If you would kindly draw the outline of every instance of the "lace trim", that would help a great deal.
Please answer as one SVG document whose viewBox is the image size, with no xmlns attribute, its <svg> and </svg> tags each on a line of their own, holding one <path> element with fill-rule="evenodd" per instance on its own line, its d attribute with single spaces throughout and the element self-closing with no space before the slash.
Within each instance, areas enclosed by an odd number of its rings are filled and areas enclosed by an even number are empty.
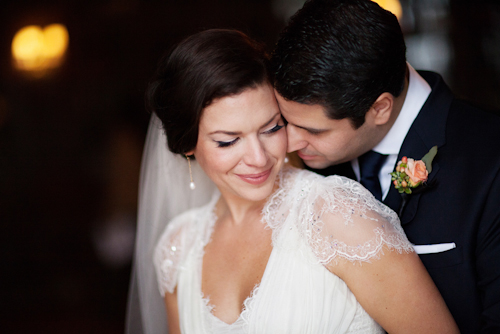
<svg viewBox="0 0 500 334">
<path fill-rule="evenodd" d="M 153 259 L 157 274 L 159 289 L 162 296 L 167 292 L 173 293 L 177 282 L 177 276 L 179 263 L 183 262 L 186 255 L 186 249 L 190 243 L 185 237 L 187 235 L 193 234 L 193 224 L 183 224 L 184 221 L 192 219 L 192 213 L 187 213 L 178 217 L 171 222 L 159 240 Z"/>
<path fill-rule="evenodd" d="M 357 262 L 368 262 L 372 259 L 376 259 L 380 257 L 384 245 L 400 253 L 413 251 L 405 235 L 394 212 L 379 202 L 359 184 L 349 180 L 338 177 L 329 177 L 327 184 L 330 190 L 323 186 L 322 190 L 310 205 L 309 217 L 309 224 L 306 228 L 311 231 L 309 241 L 321 263 L 327 263 L 338 257 Z M 336 232 L 341 234 L 342 238 L 336 237 Z M 321 205 L 320 210 L 316 208 Z"/>
<path fill-rule="evenodd" d="M 173 293 L 177 284 L 178 271 L 181 263 L 183 263 L 189 251 L 194 244 L 198 243 L 202 248 L 199 256 L 203 257 L 203 248 L 210 240 L 211 234 L 214 225 L 217 219 L 215 212 L 215 204 L 220 195 L 216 194 L 208 204 L 200 208 L 188 211 L 175 218 L 167 226 L 156 247 L 153 259 L 157 273 L 159 288 L 162 297 L 166 292 Z M 201 236 L 197 229 L 205 227 L 204 232 Z"/>
<path fill-rule="evenodd" d="M 323 177 L 307 171 L 290 168 L 285 168 L 283 173 L 281 186 L 269 200 L 263 211 L 263 219 L 273 230 L 273 245 L 277 245 L 277 238 L 285 224 L 287 217 L 292 214 L 297 219 L 291 219 L 291 223 L 286 223 L 290 228 L 297 227 L 300 235 L 310 246 L 319 263 L 325 264 L 341 258 L 354 262 L 369 262 L 380 257 L 383 253 L 384 246 L 391 250 L 408 253 L 413 251 L 412 245 L 407 239 L 396 215 L 392 210 L 378 201 L 362 186 L 356 182 L 346 178 L 338 176 Z"/>
<path fill-rule="evenodd" d="M 289 213 L 285 209 L 284 201 L 288 196 L 288 192 L 293 186 L 294 179 L 292 171 L 297 171 L 285 166 L 280 172 L 278 177 L 279 187 L 270 197 L 264 206 L 262 213 L 262 222 L 264 223 L 273 230 L 273 242 L 275 235 L 279 234 L 281 228 Z"/>
<path fill-rule="evenodd" d="M 402 252 L 409 253 L 414 249 L 410 246 L 407 246 L 407 240 L 398 235 L 389 235 L 380 228 L 376 228 L 374 231 L 376 236 L 373 240 L 367 241 L 363 245 L 350 246 L 343 242 L 336 239 L 330 240 L 322 240 L 319 237 L 317 244 L 312 246 L 321 249 L 331 249 L 331 251 L 317 251 L 316 253 L 320 263 L 325 264 L 331 262 L 339 257 L 354 262 L 370 262 L 374 259 L 378 259 L 384 254 L 383 249 L 384 246 L 401 254 Z"/>
<path fill-rule="evenodd" d="M 201 297 L 205 307 L 204 311 L 207 322 L 211 328 L 214 333 L 220 333 L 224 331 L 229 331 L 233 332 L 237 330 L 242 330 L 249 325 L 249 316 L 254 303 L 254 301 L 260 287 L 260 284 L 257 284 L 254 288 L 249 296 L 247 297 L 243 303 L 243 308 L 239 316 L 236 321 L 230 324 L 227 323 L 218 318 L 214 313 L 215 306 L 210 303 L 209 297 Z"/>
<path fill-rule="evenodd" d="M 249 323 L 249 315 L 252 308 L 255 303 L 256 296 L 257 296 L 260 289 L 260 284 L 256 284 L 250 295 L 245 300 L 243 304 L 243 309 L 240 315 L 240 317 L 244 323 L 248 325 Z"/>
<path fill-rule="evenodd" d="M 202 291 L 200 291 L 200 297 L 205 307 L 203 311 L 206 321 L 210 328 L 213 333 L 244 333 L 249 324 L 249 314 L 251 314 L 251 310 L 260 287 L 260 284 L 256 284 L 252 290 L 249 296 L 244 300 L 243 304 L 243 308 L 239 316 L 236 321 L 230 324 L 227 323 L 218 318 L 214 313 L 215 305 L 211 304 L 209 296 L 204 296 Z M 202 265 L 202 261 L 200 260 L 200 264 Z"/>
</svg>

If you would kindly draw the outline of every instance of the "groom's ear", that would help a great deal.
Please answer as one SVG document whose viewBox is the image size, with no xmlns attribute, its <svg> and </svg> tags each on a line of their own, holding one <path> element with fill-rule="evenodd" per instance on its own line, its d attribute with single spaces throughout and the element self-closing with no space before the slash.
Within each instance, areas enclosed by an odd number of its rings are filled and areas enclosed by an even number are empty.
<svg viewBox="0 0 500 334">
<path fill-rule="evenodd" d="M 394 103 L 394 99 L 393 95 L 387 92 L 384 92 L 379 96 L 370 109 L 368 113 L 372 113 L 373 120 L 376 125 L 385 125 L 390 120 L 393 110 Z"/>
</svg>

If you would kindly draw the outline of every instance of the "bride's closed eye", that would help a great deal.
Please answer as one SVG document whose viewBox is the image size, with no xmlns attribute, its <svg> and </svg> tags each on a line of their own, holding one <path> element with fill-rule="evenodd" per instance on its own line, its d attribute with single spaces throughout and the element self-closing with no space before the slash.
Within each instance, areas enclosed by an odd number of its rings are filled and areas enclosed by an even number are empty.
<svg viewBox="0 0 500 334">
<path fill-rule="evenodd" d="M 264 134 L 270 134 L 274 133 L 278 131 L 284 127 L 284 125 L 279 125 L 279 123 L 277 124 L 272 128 L 264 132 Z"/>
<path fill-rule="evenodd" d="M 229 147 L 235 144 L 240 138 L 238 137 L 230 141 L 214 141 L 217 143 L 217 147 L 222 148 Z M 267 135 L 272 134 L 278 131 L 284 127 L 284 125 L 280 125 L 279 123 L 270 129 L 263 132 L 263 134 Z"/>
<path fill-rule="evenodd" d="M 235 138 L 234 140 L 230 141 L 216 141 L 218 147 L 222 148 L 231 146 L 236 143 L 239 139 L 240 138 Z"/>
</svg>

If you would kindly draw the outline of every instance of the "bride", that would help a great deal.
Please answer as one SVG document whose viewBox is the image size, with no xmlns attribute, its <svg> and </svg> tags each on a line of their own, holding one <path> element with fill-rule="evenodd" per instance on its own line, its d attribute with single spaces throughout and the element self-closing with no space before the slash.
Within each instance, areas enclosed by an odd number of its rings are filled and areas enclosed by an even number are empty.
<svg viewBox="0 0 500 334">
<path fill-rule="evenodd" d="M 180 43 L 160 64 L 157 75 L 148 91 L 149 107 L 154 111 L 143 162 L 138 233 L 133 291 L 129 312 L 129 332 L 137 334 L 140 322 L 146 333 L 172 333 L 384 333 L 457 333 L 457 328 L 444 302 L 406 237 L 394 212 L 379 202 L 357 182 L 338 176 L 325 177 L 289 166 L 285 162 L 287 140 L 284 121 L 281 116 L 267 70 L 267 58 L 261 47 L 242 33 L 230 30 L 209 30 L 194 35 Z M 164 132 L 171 152 L 167 152 Z"/>
</svg>

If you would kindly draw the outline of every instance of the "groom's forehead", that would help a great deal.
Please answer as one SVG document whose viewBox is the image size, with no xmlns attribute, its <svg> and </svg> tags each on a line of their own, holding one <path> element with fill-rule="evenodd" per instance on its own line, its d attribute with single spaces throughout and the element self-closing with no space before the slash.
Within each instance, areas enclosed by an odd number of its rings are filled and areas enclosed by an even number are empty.
<svg viewBox="0 0 500 334">
<path fill-rule="evenodd" d="M 286 103 L 282 105 L 280 103 L 280 108 L 283 116 L 288 122 L 293 123 L 298 123 L 295 125 L 300 125 L 307 126 L 307 124 L 312 124 L 325 123 L 332 120 L 328 116 L 327 112 L 325 111 L 325 107 L 319 104 L 308 104 L 296 102 Z"/>
<path fill-rule="evenodd" d="M 328 118 L 325 107 L 319 104 L 311 103 L 304 103 L 286 99 L 277 93 L 276 92 L 276 97 L 281 111 L 285 119 L 287 116 L 300 119 L 310 119 L 308 118 L 323 119 Z"/>
</svg>

